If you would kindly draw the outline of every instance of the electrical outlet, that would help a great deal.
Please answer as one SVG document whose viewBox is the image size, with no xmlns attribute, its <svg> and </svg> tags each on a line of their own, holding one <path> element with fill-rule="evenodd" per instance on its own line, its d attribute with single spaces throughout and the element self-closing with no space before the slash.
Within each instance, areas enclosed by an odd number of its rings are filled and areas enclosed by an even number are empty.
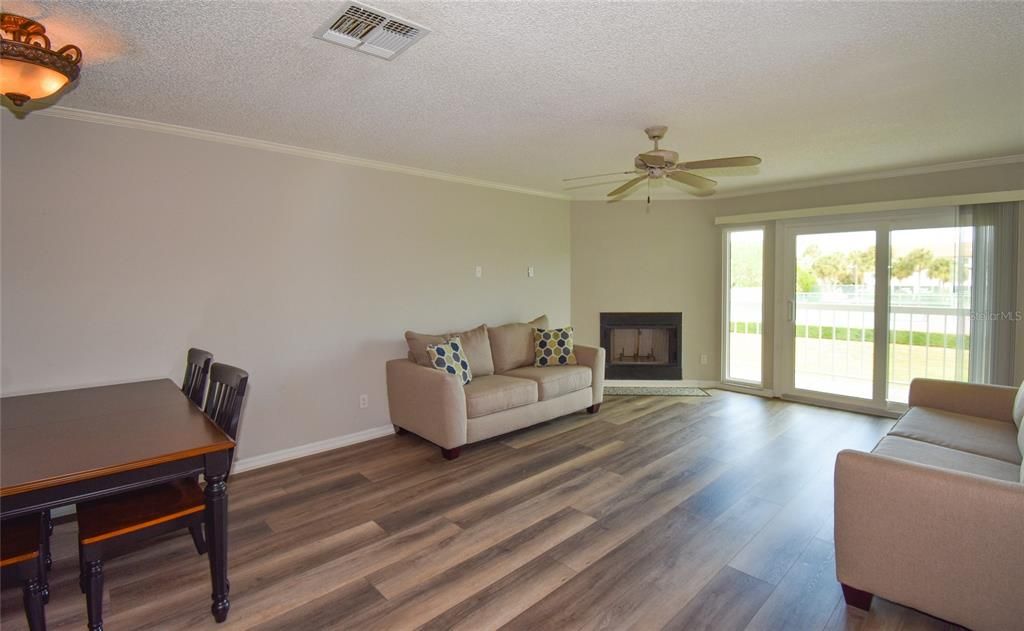
<svg viewBox="0 0 1024 631">
<path fill-rule="evenodd" d="M 475 269 L 475 274 L 476 278 L 482 278 L 483 270 L 482 266 L 476 266 Z"/>
<path fill-rule="evenodd" d="M 359 397 L 359 409 L 365 409 L 369 407 L 369 402 L 367 394 L 361 394 Z"/>
<path fill-rule="evenodd" d="M 700 355 L 700 364 L 703 365 L 707 365 L 708 363 L 708 355 L 705 353 Z"/>
</svg>

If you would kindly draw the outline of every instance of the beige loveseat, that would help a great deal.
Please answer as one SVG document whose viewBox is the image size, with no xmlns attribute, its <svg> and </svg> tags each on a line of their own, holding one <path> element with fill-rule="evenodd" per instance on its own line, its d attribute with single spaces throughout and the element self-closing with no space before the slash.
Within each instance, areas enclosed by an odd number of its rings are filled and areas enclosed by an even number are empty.
<svg viewBox="0 0 1024 631">
<path fill-rule="evenodd" d="M 1021 466 L 1024 449 L 1024 432 L 1019 428 L 1024 411 L 1024 389 L 917 379 L 911 383 L 909 409 L 870 453 L 844 451 L 838 454 L 835 473 L 835 535 L 837 575 L 848 604 L 869 609 L 873 594 L 976 630 L 1024 629 L 1024 473 Z"/>
<path fill-rule="evenodd" d="M 534 367 L 534 328 L 548 328 L 547 317 L 542 317 L 528 323 L 516 323 L 490 328 L 483 325 L 470 331 L 440 335 L 406 334 L 410 352 L 408 358 L 389 361 L 386 366 L 388 400 L 391 419 L 397 431 L 410 431 L 441 447 L 444 458 L 457 458 L 462 446 L 585 409 L 591 413 L 597 412 L 603 399 L 605 353 L 603 349 L 575 344 L 576 366 Z M 460 337 L 473 374 L 472 381 L 464 386 L 458 377 L 431 367 L 425 353 L 426 344 L 439 342 L 454 336 Z"/>
</svg>

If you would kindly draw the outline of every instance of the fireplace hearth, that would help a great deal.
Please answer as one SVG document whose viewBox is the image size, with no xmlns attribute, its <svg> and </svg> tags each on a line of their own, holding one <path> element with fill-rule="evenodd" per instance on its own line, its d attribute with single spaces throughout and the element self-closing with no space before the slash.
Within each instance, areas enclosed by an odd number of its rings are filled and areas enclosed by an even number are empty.
<svg viewBox="0 0 1024 631">
<path fill-rule="evenodd" d="M 680 346 L 681 314 L 668 312 L 616 313 L 600 313 L 600 325 L 601 345 L 606 351 L 606 366 L 605 375 L 607 379 L 650 380 L 682 380 L 681 350 Z"/>
</svg>

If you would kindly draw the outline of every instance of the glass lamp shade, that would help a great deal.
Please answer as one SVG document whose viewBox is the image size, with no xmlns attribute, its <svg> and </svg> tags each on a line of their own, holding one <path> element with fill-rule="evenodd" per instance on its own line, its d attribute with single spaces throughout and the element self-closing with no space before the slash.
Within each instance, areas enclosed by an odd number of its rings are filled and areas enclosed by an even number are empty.
<svg viewBox="0 0 1024 631">
<path fill-rule="evenodd" d="M 2 58 L 0 62 L 0 93 L 5 95 L 18 105 L 29 99 L 37 99 L 47 97 L 61 90 L 69 81 L 68 77 L 58 71 L 28 62 L 16 59 Z"/>
<path fill-rule="evenodd" d="M 54 50 L 42 24 L 25 17 L 0 11 L 0 89 L 0 93 L 7 97 L 18 107 L 33 99 L 39 99 L 53 95 L 79 76 L 79 65 L 82 56 L 80 48 L 72 44 Z"/>
</svg>

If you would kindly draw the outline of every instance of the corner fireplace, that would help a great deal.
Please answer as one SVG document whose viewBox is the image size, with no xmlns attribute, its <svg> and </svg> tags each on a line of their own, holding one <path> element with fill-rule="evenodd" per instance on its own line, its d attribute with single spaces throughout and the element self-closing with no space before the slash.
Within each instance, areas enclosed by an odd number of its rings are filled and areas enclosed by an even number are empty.
<svg viewBox="0 0 1024 631">
<path fill-rule="evenodd" d="M 605 375 L 607 379 L 638 380 L 682 380 L 682 370 L 680 346 L 681 314 L 668 312 L 654 313 L 618 313 L 600 313 L 600 333 L 601 345 L 606 351 Z"/>
</svg>

